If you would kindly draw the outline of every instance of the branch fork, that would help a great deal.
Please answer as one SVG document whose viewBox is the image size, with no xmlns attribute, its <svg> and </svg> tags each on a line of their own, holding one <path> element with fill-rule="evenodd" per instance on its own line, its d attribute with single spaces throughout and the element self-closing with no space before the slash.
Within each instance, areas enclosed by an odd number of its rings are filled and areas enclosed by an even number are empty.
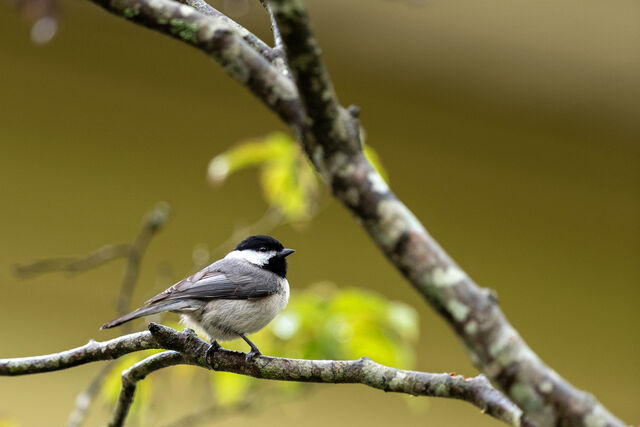
<svg viewBox="0 0 640 427">
<path fill-rule="evenodd" d="M 129 353 L 152 349 L 163 349 L 167 351 L 151 355 L 122 373 L 122 387 L 109 426 L 118 427 L 124 424 L 134 398 L 137 383 L 155 371 L 177 365 L 191 365 L 216 371 L 230 372 L 262 379 L 318 383 L 357 383 L 389 392 L 395 392 L 421 396 L 443 397 L 464 400 L 476 406 L 483 412 L 514 426 L 521 425 L 522 411 L 503 394 L 494 388 L 484 375 L 470 378 L 446 373 L 437 374 L 396 369 L 379 364 L 366 357 L 355 360 L 313 360 L 270 357 L 261 355 L 247 360 L 246 354 L 221 348 L 213 354 L 211 366 L 207 362 L 207 351 L 209 344 L 200 338 L 190 329 L 180 332 L 162 325 L 151 323 L 148 331 L 130 334 L 104 342 L 91 341 L 84 346 L 58 353 L 43 356 L 9 359 L 0 359 L 0 376 L 13 376 L 39 373 L 65 369 L 92 362 L 115 359 Z"/>
</svg>

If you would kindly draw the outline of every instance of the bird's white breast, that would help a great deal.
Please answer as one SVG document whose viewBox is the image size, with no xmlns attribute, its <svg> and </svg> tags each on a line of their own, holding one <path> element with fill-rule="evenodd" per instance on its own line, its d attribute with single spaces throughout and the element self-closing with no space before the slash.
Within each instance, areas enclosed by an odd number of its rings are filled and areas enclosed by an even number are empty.
<svg viewBox="0 0 640 427">
<path fill-rule="evenodd" d="M 214 340 L 231 340 L 239 338 L 239 334 L 251 334 L 263 329 L 287 305 L 290 292 L 288 280 L 283 279 L 281 288 L 275 293 L 269 296 L 261 298 L 241 300 L 213 300 L 208 302 L 204 310 L 197 314 L 186 314 L 182 317 L 187 323 L 199 326 Z"/>
</svg>

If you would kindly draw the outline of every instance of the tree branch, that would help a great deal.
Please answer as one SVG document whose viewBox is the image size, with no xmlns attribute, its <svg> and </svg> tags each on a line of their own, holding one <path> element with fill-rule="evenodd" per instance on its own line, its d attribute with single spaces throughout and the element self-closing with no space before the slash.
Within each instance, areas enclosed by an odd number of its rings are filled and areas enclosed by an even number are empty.
<svg viewBox="0 0 640 427">
<path fill-rule="evenodd" d="M 302 112 L 295 87 L 290 79 L 283 74 L 244 40 L 228 22 L 229 18 L 217 16 L 206 16 L 191 7 L 168 0 L 90 0 L 108 11 L 138 24 L 166 34 L 201 50 L 220 64 L 231 77 L 247 88 L 281 118 L 287 124 L 300 123 L 302 120 Z"/>
<path fill-rule="evenodd" d="M 30 264 L 23 265 L 19 264 L 14 267 L 14 272 L 17 277 L 22 278 L 28 278 L 51 272 L 69 272 L 73 273 L 80 272 L 92 269 L 113 260 L 126 257 L 128 255 L 131 245 L 127 243 L 121 243 L 117 244 L 112 244 L 101 247 L 94 252 L 86 256 L 80 257 L 61 257 L 38 260 Z"/>
<path fill-rule="evenodd" d="M 136 383 L 150 373 L 161 368 L 178 364 L 190 364 L 205 368 L 272 380 L 323 383 L 357 383 L 386 391 L 425 396 L 453 398 L 469 402 L 488 414 L 513 426 L 521 425 L 521 410 L 500 392 L 492 387 L 484 376 L 469 378 L 445 373 L 435 374 L 395 369 L 377 363 L 367 358 L 347 361 L 291 359 L 261 356 L 246 361 L 246 354 L 222 349 L 214 353 L 211 367 L 206 360 L 206 354 L 209 344 L 202 340 L 191 330 L 180 332 L 151 322 L 148 332 L 133 333 L 104 342 L 90 341 L 87 345 L 63 352 L 43 356 L 9 359 L 0 359 L 0 376 L 13 376 L 55 371 L 97 361 L 113 359 L 132 352 L 162 348 L 170 351 L 154 355 L 138 363 L 123 373 L 123 386 L 111 425 L 119 426 L 126 416 L 135 390 Z"/>
<path fill-rule="evenodd" d="M 227 24 L 250 46 L 263 56 L 267 60 L 272 61 L 276 55 L 272 48 L 270 47 L 257 36 L 222 13 L 203 0 L 177 0 L 179 2 L 192 7 L 197 10 L 201 14 L 218 18 Z"/>
<path fill-rule="evenodd" d="M 117 309 L 118 315 L 125 315 L 131 308 L 131 299 L 135 284 L 138 278 L 141 260 L 152 237 L 165 225 L 169 218 L 169 213 L 170 209 L 168 203 L 158 203 L 156 207 L 146 215 L 141 228 L 134 242 L 130 247 L 127 258 L 127 262 L 119 294 L 117 305 Z M 126 324 L 128 333 L 131 324 Z"/>
<path fill-rule="evenodd" d="M 278 56 L 284 56 L 284 44 L 282 40 L 281 34 L 274 15 L 273 11 L 271 7 L 266 0 L 259 0 L 269 15 L 274 42 L 274 53 Z"/>
<path fill-rule="evenodd" d="M 156 341 L 150 333 L 145 331 L 126 335 L 104 342 L 98 342 L 91 340 L 83 346 L 57 353 L 40 356 L 4 359 L 0 359 L 0 376 L 15 376 L 55 371 L 66 369 L 92 362 L 115 359 L 129 353 L 145 350 L 162 348 Z"/>
<path fill-rule="evenodd" d="M 266 0 L 259 0 L 269 15 L 271 26 L 274 42 L 274 46 L 272 50 L 272 62 L 276 68 L 280 70 L 285 76 L 291 77 L 291 73 L 285 60 L 284 46 L 281 34 L 271 7 Z"/>
<path fill-rule="evenodd" d="M 188 357 L 178 352 L 172 351 L 168 351 L 153 355 L 137 363 L 122 373 L 122 386 L 111 421 L 108 425 L 110 427 L 121 427 L 126 419 L 133 401 L 137 383 L 151 373 L 160 369 L 177 365 L 190 363 Z"/>
<path fill-rule="evenodd" d="M 300 98 L 308 119 L 304 124 L 301 141 L 317 168 L 321 163 L 315 159 L 333 155 L 338 148 L 351 153 L 359 152 L 361 146 L 358 136 L 358 126 L 347 111 L 340 106 L 329 75 L 321 59 L 321 51 L 311 29 L 308 15 L 303 1 L 275 0 L 265 1 L 271 8 L 275 22 L 275 28 L 279 29 L 288 64 L 292 72 Z M 318 168 L 325 179 L 331 178 L 327 171 Z"/>
</svg>

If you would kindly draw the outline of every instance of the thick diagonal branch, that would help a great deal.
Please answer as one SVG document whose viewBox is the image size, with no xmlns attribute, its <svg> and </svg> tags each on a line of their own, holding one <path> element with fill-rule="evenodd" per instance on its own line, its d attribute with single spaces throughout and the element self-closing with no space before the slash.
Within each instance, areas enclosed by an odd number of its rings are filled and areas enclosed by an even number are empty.
<svg viewBox="0 0 640 427">
<path fill-rule="evenodd" d="M 269 11 L 273 13 L 274 25 L 281 36 L 288 65 L 294 77 L 301 101 L 307 117 L 299 137 L 307 152 L 319 160 L 324 157 L 333 155 L 337 149 L 351 153 L 360 151 L 360 142 L 358 138 L 358 125 L 348 112 L 340 106 L 329 74 L 321 59 L 321 51 L 311 29 L 308 15 L 302 1 L 268 0 Z M 325 178 L 329 177 L 326 171 L 319 169 Z M 320 162 L 311 157 L 315 165 L 319 166 Z"/>
<path fill-rule="evenodd" d="M 92 362 L 116 358 L 128 353 L 144 350 L 160 348 L 173 351 L 158 354 L 139 362 L 123 374 L 123 386 L 113 420 L 111 425 L 120 425 L 117 420 L 123 420 L 132 401 L 136 383 L 154 370 L 177 364 L 192 364 L 208 369 L 230 372 L 262 379 L 322 383 L 358 383 L 386 391 L 404 393 L 420 396 L 444 397 L 463 400 L 471 403 L 490 415 L 514 426 L 520 425 L 521 411 L 505 396 L 491 386 L 484 376 L 465 378 L 459 375 L 438 374 L 401 370 L 378 364 L 367 358 L 347 361 L 289 359 L 262 356 L 247 360 L 246 354 L 222 349 L 215 353 L 210 367 L 205 359 L 209 344 L 197 337 L 193 331 L 178 332 L 170 328 L 151 323 L 149 327 L 150 331 L 127 335 L 105 342 L 92 341 L 85 346 L 59 353 L 44 356 L 10 359 L 0 359 L 0 376 L 24 375 L 65 369 Z"/>
<path fill-rule="evenodd" d="M 524 411 L 535 422 L 541 425 L 624 425 L 590 395 L 576 389 L 542 362 L 507 321 L 491 292 L 480 287 L 467 276 L 429 234 L 409 209 L 397 198 L 363 155 L 354 119 L 341 112 L 330 78 L 322 62 L 319 48 L 311 29 L 303 0 L 269 0 L 282 35 L 288 63 L 293 73 L 300 97 L 311 123 L 301 136 L 307 155 L 330 186 L 334 195 L 348 207 L 389 259 L 425 298 L 449 323 L 464 342 L 475 364 L 499 385 Z"/>
</svg>

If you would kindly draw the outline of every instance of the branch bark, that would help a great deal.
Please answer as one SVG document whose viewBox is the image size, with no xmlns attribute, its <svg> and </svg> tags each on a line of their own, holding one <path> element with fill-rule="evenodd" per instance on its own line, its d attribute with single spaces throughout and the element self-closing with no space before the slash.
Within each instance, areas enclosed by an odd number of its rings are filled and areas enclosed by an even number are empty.
<svg viewBox="0 0 640 427">
<path fill-rule="evenodd" d="M 265 58 L 269 61 L 272 61 L 276 55 L 272 48 L 270 47 L 258 37 L 241 25 L 240 25 L 213 7 L 203 0 L 178 0 L 179 2 L 192 7 L 200 13 L 204 15 L 215 17 L 224 22 L 234 29 L 235 33 L 241 37 L 247 44 L 253 48 Z"/>
<path fill-rule="evenodd" d="M 381 365 L 367 358 L 347 361 L 290 359 L 262 356 L 247 360 L 244 353 L 221 349 L 214 354 L 211 366 L 207 363 L 206 354 L 209 344 L 202 340 L 191 330 L 180 332 L 151 322 L 148 332 L 141 332 L 122 336 L 106 342 L 91 341 L 84 346 L 58 353 L 43 356 L 9 359 L 0 359 L 0 376 L 13 376 L 39 373 L 65 369 L 92 362 L 113 359 L 132 352 L 153 349 L 164 349 L 169 351 L 150 356 L 123 373 L 123 384 L 117 405 L 110 426 L 120 426 L 126 417 L 132 401 L 137 383 L 153 371 L 178 364 L 188 364 L 218 371 L 230 372 L 262 379 L 319 383 L 356 383 L 390 392 L 404 393 L 419 396 L 445 397 L 467 401 L 488 414 L 513 426 L 521 425 L 522 411 L 499 391 L 495 389 L 483 375 L 471 378 L 446 373 L 438 374 L 401 370 Z"/>
<path fill-rule="evenodd" d="M 119 337 L 105 342 L 98 342 L 91 340 L 83 346 L 57 353 L 40 356 L 4 359 L 0 359 L 0 376 L 15 376 L 48 372 L 66 369 L 92 362 L 116 359 L 126 354 L 144 350 L 162 348 L 149 332 L 139 332 Z"/>
</svg>

